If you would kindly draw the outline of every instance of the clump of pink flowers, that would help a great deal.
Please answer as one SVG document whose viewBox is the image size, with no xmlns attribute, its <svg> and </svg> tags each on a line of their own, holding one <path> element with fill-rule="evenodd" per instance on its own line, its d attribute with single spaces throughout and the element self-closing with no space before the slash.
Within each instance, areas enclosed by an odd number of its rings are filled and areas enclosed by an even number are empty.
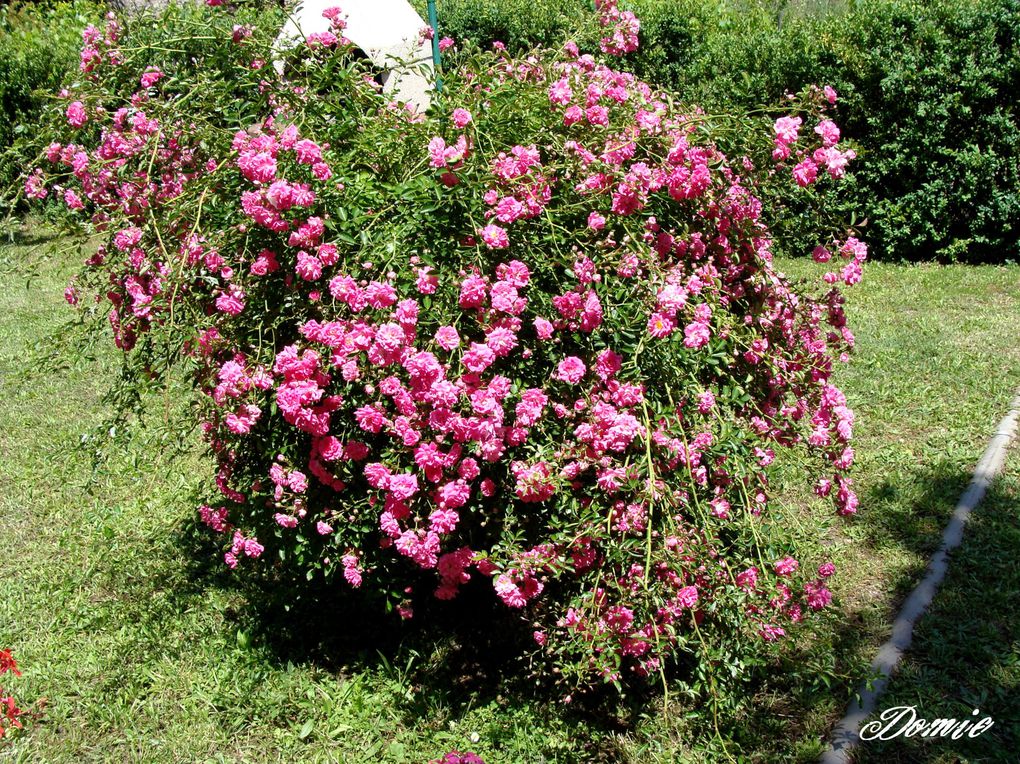
<svg viewBox="0 0 1020 764">
<path fill-rule="evenodd" d="M 19 708 L 13 696 L 0 685 L 0 740 L 13 730 L 24 728 L 21 718 L 24 714 L 23 710 Z M 0 650 L 0 677 L 8 673 L 16 677 L 21 675 L 10 650 Z"/>
<path fill-rule="evenodd" d="M 450 751 L 439 758 L 432 761 L 431 764 L 485 764 L 484 760 L 479 756 L 471 752 L 461 753 L 457 751 Z"/>
<path fill-rule="evenodd" d="M 620 56 L 637 50 L 639 42 L 640 21 L 632 11 L 620 11 L 617 5 L 617 0 L 596 0 L 599 24 L 608 34 L 600 40 L 600 49 L 604 54 Z"/>
<path fill-rule="evenodd" d="M 309 39 L 301 54 L 319 63 L 282 71 L 255 64 L 273 56 L 269 31 L 239 26 L 220 8 L 207 21 L 224 36 L 222 71 L 195 71 L 193 61 L 120 56 L 121 28 L 85 32 L 81 78 L 40 168 L 25 181 L 28 196 L 43 199 L 52 191 L 106 238 L 68 293 L 68 301 L 102 310 L 139 386 L 170 364 L 184 364 L 195 386 L 195 408 L 210 455 L 210 492 L 198 518 L 221 541 L 224 564 L 240 573 L 257 566 L 315 576 L 382 597 L 405 619 L 422 598 L 450 599 L 480 581 L 533 632 L 535 649 L 579 684 L 659 674 L 701 628 L 757 644 L 779 639 L 832 600 L 826 581 L 833 568 L 800 558 L 771 498 L 776 453 L 796 448 L 812 455 L 814 492 L 846 516 L 859 506 L 851 481 L 853 412 L 831 376 L 854 345 L 838 287 L 859 282 L 868 247 L 850 231 L 819 228 L 815 261 L 842 260 L 814 290 L 787 280 L 772 263 L 771 205 L 780 193 L 837 182 L 853 157 L 830 114 L 836 93 L 809 87 L 774 123 L 742 122 L 752 153 L 729 158 L 714 139 L 716 125 L 698 110 L 683 110 L 652 86 L 576 48 L 515 61 L 500 50 L 447 77 L 449 112 L 425 117 L 384 100 L 343 37 L 341 11 L 329 9 L 335 34 Z M 180 83 L 205 76 L 237 82 L 247 130 L 178 108 Z M 620 55 L 636 48 L 639 22 L 612 2 L 601 2 L 602 53 Z M 766 536 L 783 553 L 764 560 Z"/>
</svg>

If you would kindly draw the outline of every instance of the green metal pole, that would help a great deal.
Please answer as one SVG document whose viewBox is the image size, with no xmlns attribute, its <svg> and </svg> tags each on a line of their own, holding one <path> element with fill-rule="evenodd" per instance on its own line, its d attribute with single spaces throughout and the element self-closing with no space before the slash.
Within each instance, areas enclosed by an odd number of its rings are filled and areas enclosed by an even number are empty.
<svg viewBox="0 0 1020 764">
<path fill-rule="evenodd" d="M 429 25 L 433 31 L 432 40 L 432 55 L 436 79 L 436 91 L 442 93 L 441 62 L 441 56 L 439 48 L 439 34 L 437 16 L 436 4 L 435 0 L 428 0 L 427 4 L 428 18 Z"/>
</svg>

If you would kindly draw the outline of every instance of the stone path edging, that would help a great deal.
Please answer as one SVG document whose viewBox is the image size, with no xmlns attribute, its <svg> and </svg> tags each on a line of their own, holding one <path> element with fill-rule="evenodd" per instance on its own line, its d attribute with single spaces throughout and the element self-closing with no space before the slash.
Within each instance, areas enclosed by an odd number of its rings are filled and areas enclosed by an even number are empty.
<svg viewBox="0 0 1020 764">
<path fill-rule="evenodd" d="M 851 702 L 844 717 L 833 730 L 830 739 L 830 746 L 821 757 L 821 764 L 849 764 L 851 750 L 859 744 L 859 732 L 862 722 L 875 711 L 877 700 L 887 686 L 891 676 L 911 642 L 915 624 L 928 608 L 947 571 L 949 553 L 961 543 L 965 523 L 973 510 L 980 503 L 992 481 L 1004 464 L 1007 447 L 1016 435 L 1020 418 L 1020 392 L 1010 404 L 1010 410 L 1000 422 L 985 451 L 975 468 L 972 479 L 957 504 L 951 519 L 943 533 L 941 546 L 931 559 L 925 576 L 906 599 L 893 623 L 891 636 L 881 647 L 871 666 L 873 675 L 879 675 L 870 688 L 866 684 L 859 689 L 859 699 Z"/>
</svg>

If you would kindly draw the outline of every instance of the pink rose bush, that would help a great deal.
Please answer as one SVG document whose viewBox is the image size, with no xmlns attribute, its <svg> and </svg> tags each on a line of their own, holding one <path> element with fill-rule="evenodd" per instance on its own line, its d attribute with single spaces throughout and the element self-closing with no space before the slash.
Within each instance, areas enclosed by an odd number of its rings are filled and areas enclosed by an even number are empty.
<svg viewBox="0 0 1020 764">
<path fill-rule="evenodd" d="M 776 453 L 795 450 L 811 457 L 810 483 L 845 516 L 858 508 L 851 480 L 853 411 L 830 377 L 854 345 L 838 285 L 857 283 L 868 250 L 851 232 L 818 229 L 818 249 L 843 265 L 814 287 L 788 281 L 773 265 L 769 223 L 781 194 L 836 182 L 852 152 L 841 149 L 827 91 L 809 87 L 776 121 L 709 117 L 573 46 L 515 61 L 498 49 L 444 75 L 444 93 L 426 114 L 387 101 L 343 36 L 343 10 L 329 12 L 336 31 L 289 55 L 282 74 L 269 64 L 275 32 L 245 10 L 178 8 L 175 24 L 124 32 L 112 16 L 106 30 L 86 29 L 81 68 L 40 168 L 27 177 L 30 196 L 56 195 L 104 240 L 76 281 L 72 295 L 86 313 L 105 314 L 131 380 L 141 388 L 178 366 L 193 380 L 197 417 L 210 454 L 210 492 L 197 517 L 219 539 L 224 564 L 235 570 L 316 576 L 384 598 L 405 619 L 424 598 L 455 599 L 466 586 L 486 586 L 534 635 L 535 650 L 577 685 L 658 674 L 708 631 L 748 648 L 781 638 L 832 599 L 825 581 L 833 569 L 801 563 L 790 533 L 772 521 L 772 478 Z M 605 33 L 601 52 L 618 56 L 636 46 L 639 23 L 604 1 L 596 18 Z M 158 43 L 161 28 L 186 39 L 196 20 L 219 36 L 177 56 Z M 722 145 L 745 147 L 731 157 Z"/>
</svg>

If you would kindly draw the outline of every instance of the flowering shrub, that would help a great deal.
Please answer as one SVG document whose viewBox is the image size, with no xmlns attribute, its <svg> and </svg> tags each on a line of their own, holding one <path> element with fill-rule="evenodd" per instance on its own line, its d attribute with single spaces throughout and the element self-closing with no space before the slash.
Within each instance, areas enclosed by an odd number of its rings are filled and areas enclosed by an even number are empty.
<svg viewBox="0 0 1020 764">
<path fill-rule="evenodd" d="M 853 345 L 838 285 L 859 282 L 867 247 L 847 232 L 818 229 L 816 260 L 838 262 L 816 294 L 776 271 L 762 209 L 801 187 L 833 184 L 851 158 L 827 113 L 837 93 L 811 86 L 773 122 L 708 117 L 571 45 L 517 60 L 496 49 L 444 75 L 444 93 L 427 116 L 387 102 L 345 39 L 342 9 L 326 11 L 333 27 L 285 58 L 282 75 L 270 64 L 276 28 L 238 10 L 169 8 L 170 20 L 85 29 L 79 80 L 63 93 L 59 128 L 25 191 L 38 199 L 54 193 L 106 238 L 65 296 L 88 311 L 107 314 L 131 384 L 142 388 L 181 363 L 194 380 L 200 423 L 215 465 L 215 496 L 197 510 L 231 569 L 315 574 L 384 597 L 402 618 L 412 618 L 418 597 L 452 599 L 472 580 L 490 581 L 494 595 L 529 623 L 536 647 L 564 678 L 580 685 L 663 672 L 667 660 L 698 649 L 708 629 L 755 649 L 829 603 L 830 563 L 814 571 L 797 559 L 790 534 L 770 524 L 770 476 L 779 449 L 809 453 L 814 489 L 844 515 L 857 510 L 850 479 L 852 412 L 830 376 Z M 603 1 L 596 20 L 606 55 L 632 50 L 639 21 Z M 722 139 L 747 151 L 731 158 L 719 148 Z"/>
<path fill-rule="evenodd" d="M 24 712 L 18 707 L 13 696 L 8 694 L 0 684 L 0 738 L 5 737 L 12 729 L 21 729 L 23 725 L 20 719 Z M 21 676 L 10 650 L 0 650 L 0 677 L 8 673 L 17 676 Z"/>
</svg>

